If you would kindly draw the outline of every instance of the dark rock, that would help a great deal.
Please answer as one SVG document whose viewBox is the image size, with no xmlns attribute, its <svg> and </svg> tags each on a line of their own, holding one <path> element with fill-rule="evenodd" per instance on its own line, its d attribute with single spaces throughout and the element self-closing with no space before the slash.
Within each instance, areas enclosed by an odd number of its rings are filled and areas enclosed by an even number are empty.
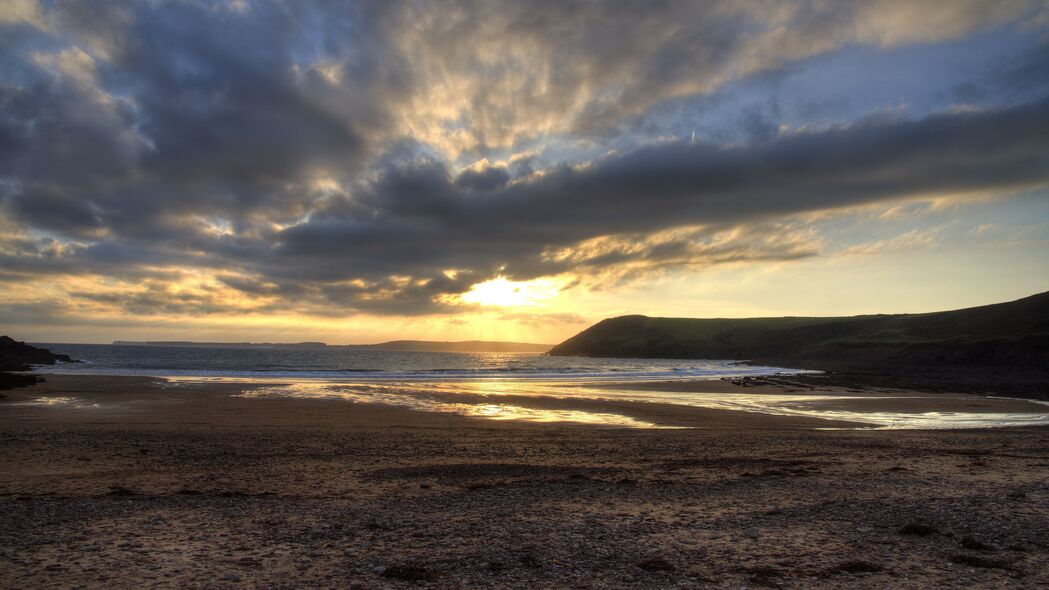
<svg viewBox="0 0 1049 590">
<path fill-rule="evenodd" d="M 19 387 L 26 387 L 44 381 L 41 377 L 34 375 L 12 374 L 13 373 L 0 372 L 0 390 L 11 389 Z"/>
<path fill-rule="evenodd" d="M 44 381 L 40 377 L 29 375 L 17 375 L 8 373 L 4 371 L 32 371 L 32 365 L 52 365 L 58 362 L 79 362 L 66 355 L 52 353 L 45 349 L 37 348 L 15 340 L 7 336 L 0 336 L 0 390 L 28 386 Z"/>
<path fill-rule="evenodd" d="M 27 371 L 32 369 L 31 365 L 52 365 L 58 362 L 78 362 L 66 355 L 52 353 L 48 350 L 31 346 L 23 342 L 17 341 L 7 336 L 0 336 L 0 371 Z"/>
</svg>

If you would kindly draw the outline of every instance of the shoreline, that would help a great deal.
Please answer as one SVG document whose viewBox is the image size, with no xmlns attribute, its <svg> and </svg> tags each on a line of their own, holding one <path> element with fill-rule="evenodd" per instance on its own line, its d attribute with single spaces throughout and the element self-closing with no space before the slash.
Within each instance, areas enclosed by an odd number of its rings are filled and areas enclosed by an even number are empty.
<svg viewBox="0 0 1049 590">
<path fill-rule="evenodd" d="M 775 375 L 649 381 L 467 380 L 442 379 L 428 382 L 369 379 L 357 382 L 350 378 L 333 381 L 323 379 L 215 378 L 44 374 L 45 382 L 32 388 L 11 391 L 3 401 L 11 408 L 78 409 L 92 416 L 118 417 L 132 405 L 138 413 L 146 403 L 185 401 L 187 395 L 211 397 L 211 402 L 237 405 L 239 400 L 285 402 L 294 414 L 299 403 L 335 402 L 360 406 L 379 406 L 493 421 L 556 423 L 643 428 L 830 428 L 886 429 L 991 428 L 1049 424 L 1049 403 L 1029 399 L 956 393 L 929 393 L 898 389 L 842 387 L 821 382 L 815 385 L 803 375 Z M 125 384 L 151 384 L 152 396 L 128 390 Z M 83 389 L 83 395 L 57 395 L 65 389 Z M 110 389 L 122 391 L 116 400 Z M 200 413 L 211 411 L 199 406 Z"/>
<path fill-rule="evenodd" d="M 7 392 L 8 413 L 32 419 L 53 419 L 68 422 L 134 422 L 146 414 L 156 423 L 183 420 L 201 420 L 212 414 L 241 413 L 256 420 L 264 410 L 279 412 L 282 424 L 294 425 L 294 416 L 314 416 L 320 409 L 332 420 L 357 418 L 373 414 L 396 415 L 401 421 L 434 425 L 445 420 L 475 422 L 481 427 L 497 424 L 515 427 L 549 424 L 558 427 L 603 426 L 571 421 L 496 420 L 449 411 L 418 411 L 403 404 L 349 400 L 336 396 L 256 395 L 261 391 L 288 385 L 288 380 L 241 381 L 234 379 L 220 381 L 186 379 L 172 380 L 156 377 L 44 374 L 45 381 L 36 386 Z M 521 405 L 539 410 L 572 410 L 589 413 L 622 415 L 661 426 L 711 429 L 855 427 L 866 428 L 868 424 L 806 417 L 796 417 L 645 401 L 503 394 L 449 393 L 427 390 L 427 383 L 414 383 L 403 395 L 447 403 L 475 405 L 498 404 Z M 57 403 L 45 403 L 48 398 L 70 398 Z M 34 398 L 42 398 L 41 404 L 33 404 Z M 349 386 L 339 382 L 336 387 Z"/>
</svg>

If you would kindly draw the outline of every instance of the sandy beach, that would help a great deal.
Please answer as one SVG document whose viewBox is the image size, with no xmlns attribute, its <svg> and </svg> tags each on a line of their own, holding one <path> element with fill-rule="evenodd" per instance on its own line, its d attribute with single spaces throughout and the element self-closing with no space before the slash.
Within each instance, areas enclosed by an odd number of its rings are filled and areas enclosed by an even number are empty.
<svg viewBox="0 0 1049 590">
<path fill-rule="evenodd" d="M 0 586 L 7 588 L 74 587 L 573 587 L 577 588 L 670 587 L 1035 587 L 1049 583 L 1049 427 L 935 431 L 846 429 L 855 424 L 752 413 L 619 402 L 607 408 L 657 422 L 671 414 L 693 428 L 651 429 L 490 420 L 381 405 L 282 397 L 246 397 L 244 384 L 190 384 L 174 387 L 158 379 L 50 375 L 40 386 L 6 392 L 0 407 L 0 516 Z M 717 388 L 755 389 L 718 381 Z"/>
<path fill-rule="evenodd" d="M 1049 0 L 665 1 L 0 0 L 0 590 L 101 589 L 817 589 L 1049 588 Z"/>
</svg>

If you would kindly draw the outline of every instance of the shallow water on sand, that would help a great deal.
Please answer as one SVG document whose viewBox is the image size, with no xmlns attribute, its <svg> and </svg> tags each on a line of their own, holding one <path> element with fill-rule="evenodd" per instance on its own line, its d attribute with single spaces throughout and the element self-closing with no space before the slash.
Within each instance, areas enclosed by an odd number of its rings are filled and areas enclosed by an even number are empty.
<svg viewBox="0 0 1049 590">
<path fill-rule="evenodd" d="M 545 422 L 565 421 L 612 426 L 650 428 L 674 426 L 641 420 L 616 412 L 541 407 L 544 399 L 656 403 L 722 410 L 730 410 L 861 423 L 873 428 L 912 429 L 977 428 L 1049 424 L 1049 403 L 969 395 L 845 395 L 812 393 L 784 394 L 704 392 L 693 386 L 675 392 L 672 384 L 657 391 L 644 389 L 640 384 L 618 383 L 612 388 L 607 383 L 545 382 L 533 380 L 527 382 L 511 381 L 428 382 L 424 388 L 414 382 L 362 383 L 307 381 L 261 387 L 243 394 L 250 397 L 279 396 L 324 399 L 339 399 L 359 403 L 378 403 L 409 407 L 416 410 L 444 412 L 494 419 L 512 419 Z"/>
<path fill-rule="evenodd" d="M 11 406 L 33 406 L 57 408 L 66 408 L 87 409 L 102 408 L 101 404 L 90 402 L 80 398 L 69 396 L 41 396 L 19 401 L 8 402 L 6 405 Z"/>
</svg>

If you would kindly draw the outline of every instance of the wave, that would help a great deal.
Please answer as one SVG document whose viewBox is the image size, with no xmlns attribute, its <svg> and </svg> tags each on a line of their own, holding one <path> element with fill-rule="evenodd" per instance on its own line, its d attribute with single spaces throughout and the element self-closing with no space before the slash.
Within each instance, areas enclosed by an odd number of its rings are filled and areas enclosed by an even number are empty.
<svg viewBox="0 0 1049 590">
<path fill-rule="evenodd" d="M 642 370 L 617 368 L 613 369 L 583 368 L 504 368 L 466 369 L 431 369 L 408 371 L 351 369 L 322 371 L 248 368 L 213 370 L 208 369 L 91 367 L 67 365 L 60 368 L 50 367 L 55 373 L 76 374 L 96 374 L 165 377 L 189 377 L 257 380 L 262 379 L 285 380 L 370 381 L 397 381 L 408 382 L 480 380 L 517 380 L 600 381 L 604 380 L 623 381 L 701 379 L 753 375 L 796 374 L 803 371 L 785 368 L 735 365 L 717 368 L 677 368 Z"/>
<path fill-rule="evenodd" d="M 500 380 L 640 380 L 690 379 L 797 372 L 789 369 L 743 365 L 738 361 L 553 357 L 531 354 L 411 353 L 364 351 L 349 349 L 271 349 L 130 347 L 103 345 L 54 345 L 53 350 L 87 362 L 81 364 L 41 367 L 43 372 L 149 376 L 162 377 L 238 378 L 252 380 L 427 381 Z"/>
</svg>

